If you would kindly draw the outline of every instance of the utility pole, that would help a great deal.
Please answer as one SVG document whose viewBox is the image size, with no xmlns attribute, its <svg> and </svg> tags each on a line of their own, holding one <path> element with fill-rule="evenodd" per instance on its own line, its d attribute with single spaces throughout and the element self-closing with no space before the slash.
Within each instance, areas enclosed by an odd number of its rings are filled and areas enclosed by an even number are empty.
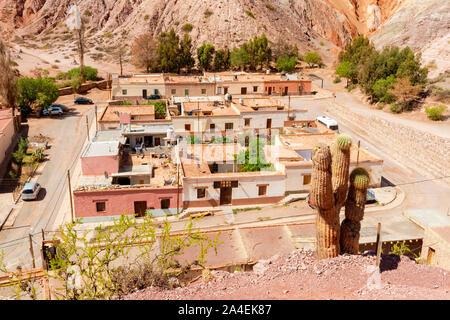
<svg viewBox="0 0 450 320">
<path fill-rule="evenodd" d="M 179 168 L 180 164 L 179 153 L 179 140 L 177 137 L 177 148 L 176 146 L 177 153 L 176 157 L 177 163 L 177 218 L 179 215 L 179 200 L 180 186 L 179 173 L 180 175 Z"/>
<path fill-rule="evenodd" d="M 382 241 L 381 240 L 381 223 L 378 223 L 377 235 L 376 246 L 376 265 L 378 268 L 380 264 L 381 248 Z"/>
<path fill-rule="evenodd" d="M 30 251 L 32 258 L 32 262 L 33 268 L 36 268 L 35 263 L 35 258 L 33 248 L 32 240 L 32 236 L 31 231 L 32 233 L 32 228 L 30 228 L 29 238 L 30 246 Z"/>
<path fill-rule="evenodd" d="M 95 105 L 95 118 L 96 128 L 96 132 L 98 132 L 98 125 L 97 110 L 97 105 Z"/>
<path fill-rule="evenodd" d="M 87 137 L 88 141 L 90 141 L 89 132 L 89 128 L 88 117 L 86 114 L 86 123 L 87 133 Z"/>
<path fill-rule="evenodd" d="M 359 159 L 360 145 L 360 140 L 358 140 L 358 145 L 357 158 L 357 162 L 356 166 L 360 165 L 359 164 Z"/>
<path fill-rule="evenodd" d="M 75 222 L 74 221 L 74 212 L 73 208 L 72 193 L 71 187 L 70 174 L 70 170 L 67 170 L 68 185 L 69 195 L 70 202 L 71 214 L 71 223 Z"/>
</svg>

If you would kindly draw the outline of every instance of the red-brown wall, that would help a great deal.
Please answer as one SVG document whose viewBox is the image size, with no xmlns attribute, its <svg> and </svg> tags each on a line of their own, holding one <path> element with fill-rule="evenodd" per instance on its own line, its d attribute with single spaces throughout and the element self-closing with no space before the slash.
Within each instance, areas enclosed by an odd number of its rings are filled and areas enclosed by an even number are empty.
<svg viewBox="0 0 450 320">
<path fill-rule="evenodd" d="M 118 156 L 99 156 L 95 157 L 85 157 L 81 158 L 82 170 L 82 175 L 103 175 L 106 170 L 109 175 L 113 173 L 118 173 L 119 169 L 119 165 Z"/>
<path fill-rule="evenodd" d="M 108 190 L 86 191 L 74 191 L 73 193 L 75 214 L 76 218 L 89 217 L 112 216 L 126 214 L 134 214 L 134 201 L 147 201 L 147 209 L 161 209 L 161 199 L 170 199 L 170 208 L 177 208 L 177 188 L 161 188 L 159 189 L 130 189 Z M 106 203 L 106 210 L 102 212 L 97 212 L 96 207 L 96 202 L 104 202 Z M 179 199 L 180 210 L 182 207 L 182 191 L 180 188 Z"/>
<path fill-rule="evenodd" d="M 288 93 L 291 94 L 309 94 L 311 91 L 311 81 L 309 80 L 303 80 L 295 81 L 289 80 L 291 81 L 276 81 L 272 82 L 268 81 L 264 82 L 264 93 L 266 94 L 268 93 L 268 89 L 269 87 L 276 88 L 274 92 L 272 88 L 272 94 L 283 94 L 286 86 L 287 88 L 288 86 Z M 299 92 L 299 86 L 302 86 L 303 88 L 302 92 Z M 280 89 L 281 87 L 281 91 L 280 93 Z"/>
</svg>

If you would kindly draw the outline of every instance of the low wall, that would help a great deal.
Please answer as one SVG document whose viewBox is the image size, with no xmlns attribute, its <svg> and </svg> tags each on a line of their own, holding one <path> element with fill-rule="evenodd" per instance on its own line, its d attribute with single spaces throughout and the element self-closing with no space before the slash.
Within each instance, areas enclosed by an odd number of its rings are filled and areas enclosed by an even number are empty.
<svg viewBox="0 0 450 320">
<path fill-rule="evenodd" d="M 108 88 L 111 88 L 112 81 L 110 80 L 104 80 L 102 81 L 94 82 L 90 83 L 86 83 L 82 85 L 81 86 L 77 92 L 78 93 L 84 93 L 94 88 L 98 88 L 99 89 L 104 90 Z M 63 88 L 59 89 L 59 95 L 62 96 L 66 95 L 70 95 L 74 93 L 72 88 L 70 87 L 65 87 L 67 88 Z"/>
</svg>

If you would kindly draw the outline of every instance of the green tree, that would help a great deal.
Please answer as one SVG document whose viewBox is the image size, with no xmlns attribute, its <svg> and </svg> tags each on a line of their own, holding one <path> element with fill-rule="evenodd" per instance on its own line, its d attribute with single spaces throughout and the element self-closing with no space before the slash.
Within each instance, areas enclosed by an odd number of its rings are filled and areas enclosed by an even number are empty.
<svg viewBox="0 0 450 320">
<path fill-rule="evenodd" d="M 393 86 L 397 81 L 394 75 L 390 75 L 385 79 L 380 79 L 376 81 L 372 89 L 374 94 L 375 99 L 374 100 L 379 102 L 390 103 L 394 102 L 396 98 L 390 91 L 390 89 L 393 89 Z"/>
<path fill-rule="evenodd" d="M 155 112 L 155 118 L 158 119 L 165 119 L 166 115 L 166 103 L 163 101 L 158 101 L 154 104 Z"/>
<path fill-rule="evenodd" d="M 277 60 L 276 65 L 276 69 L 281 72 L 282 71 L 288 72 L 292 72 L 295 68 L 297 64 L 297 58 L 294 56 L 290 56 L 286 55 L 283 57 L 279 57 Z"/>
<path fill-rule="evenodd" d="M 216 51 L 214 59 L 214 70 L 217 71 L 227 70 L 230 68 L 231 62 L 230 56 L 231 54 L 229 50 L 227 49 L 221 49 Z"/>
<path fill-rule="evenodd" d="M 31 78 L 25 77 L 19 79 L 17 83 L 18 85 L 18 104 L 24 114 L 29 114 L 32 110 L 37 110 L 48 107 L 52 103 L 58 98 L 59 94 L 58 89 L 54 82 L 49 78 Z"/>
<path fill-rule="evenodd" d="M 180 41 L 179 36 L 175 32 L 173 28 L 168 32 L 163 32 L 158 36 L 159 43 L 157 48 L 158 62 L 160 69 L 164 72 L 175 72 L 179 73 L 180 67 L 180 60 L 179 56 L 180 50 Z"/>
<path fill-rule="evenodd" d="M 98 80 L 98 76 L 97 78 L 98 73 L 98 69 L 88 66 L 84 66 L 83 72 L 87 81 L 94 81 Z M 74 79 L 77 77 L 81 77 L 80 67 L 79 69 L 79 67 L 71 69 L 67 72 L 70 79 Z"/>
<path fill-rule="evenodd" d="M 336 74 L 347 79 L 347 85 L 346 83 L 347 88 L 349 84 L 349 80 L 354 81 L 357 79 L 357 72 L 355 66 L 352 62 L 347 61 L 343 61 L 336 69 Z"/>
<path fill-rule="evenodd" d="M 233 48 L 233 49 L 230 55 L 230 62 L 232 67 L 236 67 L 241 69 L 245 69 L 245 68 L 248 63 L 248 55 L 246 50 L 245 45 L 244 45 L 239 48 Z"/>
<path fill-rule="evenodd" d="M 263 141 L 257 138 L 250 139 L 248 150 L 244 150 L 239 153 L 235 158 L 241 172 L 252 172 L 264 170 L 273 170 L 273 165 L 266 160 L 265 155 L 264 149 L 265 145 Z"/>
<path fill-rule="evenodd" d="M 215 51 L 215 47 L 213 45 L 204 43 L 197 49 L 197 55 L 199 63 L 199 67 L 203 70 L 207 71 L 211 70 L 211 63 L 213 59 L 213 55 Z"/>
<path fill-rule="evenodd" d="M 179 61 L 179 68 L 186 68 L 188 72 L 192 69 L 191 68 L 195 65 L 195 60 L 192 55 L 192 41 L 191 37 L 187 34 L 184 34 L 183 39 L 182 39 L 180 44 Z"/>
<path fill-rule="evenodd" d="M 305 62 L 308 63 L 309 67 L 314 67 L 315 65 L 320 66 L 322 63 L 322 58 L 318 53 L 314 52 L 308 52 L 305 56 Z"/>
</svg>

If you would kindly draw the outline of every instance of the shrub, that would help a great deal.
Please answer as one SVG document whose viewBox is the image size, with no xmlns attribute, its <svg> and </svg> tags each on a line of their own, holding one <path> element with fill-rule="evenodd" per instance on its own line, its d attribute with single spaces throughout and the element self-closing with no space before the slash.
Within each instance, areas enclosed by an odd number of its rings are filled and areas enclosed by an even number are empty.
<svg viewBox="0 0 450 320">
<path fill-rule="evenodd" d="M 351 91 L 357 87 L 357 84 L 352 84 L 348 86 L 347 89 L 349 91 Z"/>
<path fill-rule="evenodd" d="M 213 10 L 212 12 L 209 8 L 204 11 L 204 16 L 205 18 L 209 18 L 213 13 Z"/>
<path fill-rule="evenodd" d="M 379 110 L 380 110 L 384 109 L 385 105 L 383 102 L 381 102 L 377 104 L 376 108 Z"/>
<path fill-rule="evenodd" d="M 425 110 L 426 113 L 428 118 L 431 120 L 436 121 L 443 120 L 443 113 L 447 110 L 447 106 L 443 105 L 438 105 L 440 106 L 432 107 L 426 107 Z"/>
<path fill-rule="evenodd" d="M 255 17 L 253 13 L 251 13 L 253 12 L 249 10 L 245 10 L 245 13 L 250 17 L 254 19 L 255 19 Z"/>
<path fill-rule="evenodd" d="M 335 80 L 334 78 L 333 83 L 340 83 L 341 82 L 341 78 L 338 76 L 339 77 L 335 77 Z"/>
<path fill-rule="evenodd" d="M 324 46 L 324 42 L 322 41 L 320 41 L 320 45 L 323 46 Z"/>
<path fill-rule="evenodd" d="M 397 114 L 402 112 L 403 110 L 403 108 L 400 103 L 393 103 L 390 105 L 390 109 L 392 113 L 396 113 Z"/>
<path fill-rule="evenodd" d="M 193 27 L 193 25 L 189 23 L 186 24 L 185 23 L 182 27 L 182 29 L 184 32 L 188 32 L 192 31 Z"/>
<path fill-rule="evenodd" d="M 147 21 L 148 20 L 150 16 L 147 14 L 144 16 L 144 20 Z"/>
<path fill-rule="evenodd" d="M 274 11 L 275 9 L 273 5 L 271 3 L 267 2 L 266 1 L 265 5 L 267 9 Z"/>
</svg>

